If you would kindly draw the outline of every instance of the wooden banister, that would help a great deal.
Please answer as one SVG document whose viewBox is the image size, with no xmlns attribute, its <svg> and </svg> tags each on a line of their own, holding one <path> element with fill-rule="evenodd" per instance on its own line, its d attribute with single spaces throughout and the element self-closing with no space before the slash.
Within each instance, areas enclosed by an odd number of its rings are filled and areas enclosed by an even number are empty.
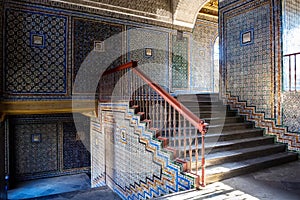
<svg viewBox="0 0 300 200">
<path fill-rule="evenodd" d="M 202 138 L 201 143 L 202 143 L 201 150 L 201 169 L 202 173 L 201 178 L 201 182 L 202 186 L 205 186 L 205 154 L 204 137 L 206 132 L 206 128 L 207 124 L 176 99 L 172 96 L 164 89 L 158 84 L 151 80 L 151 78 L 146 75 L 143 71 L 137 68 L 137 61 L 132 61 L 110 70 L 104 72 L 103 76 L 111 74 L 125 70 L 131 70 L 133 76 L 133 72 L 139 79 L 137 80 L 142 80 L 157 94 L 164 99 L 165 107 L 164 113 L 166 114 L 167 102 L 169 106 L 169 119 L 173 120 L 174 126 L 174 130 L 173 134 L 178 134 L 180 138 L 181 133 L 179 128 L 176 133 L 175 129 L 177 111 L 180 115 L 178 117 L 178 124 L 181 124 L 181 116 L 184 118 L 184 125 L 186 121 L 195 128 L 195 141 L 196 149 L 195 156 L 197 157 L 196 162 L 196 171 L 197 171 L 195 175 L 199 178 L 198 171 L 198 138 L 198 134 L 197 129 L 201 134 Z M 191 147 L 192 147 L 191 139 L 190 139 L 189 148 L 190 165 L 190 169 L 192 165 L 192 151 Z M 158 119 L 158 107 L 156 107 L 157 110 L 152 111 L 154 121 Z M 138 99 L 134 94 L 133 96 L 133 100 L 134 102 L 137 98 L 141 106 L 142 105 L 141 101 L 141 95 Z M 149 102 L 151 99 L 148 98 L 148 94 L 146 94 L 146 99 L 144 99 L 149 107 Z M 173 118 L 171 118 L 171 108 L 173 108 L 175 112 L 173 112 Z M 151 100 L 156 99 L 157 102 L 152 103 L 158 105 L 158 99 L 153 97 Z M 167 124 L 167 117 L 165 114 L 165 124 Z M 138 85 L 136 82 L 132 84 L 136 86 Z M 138 79 L 134 78 L 134 79 L 130 81 L 135 81 Z M 162 119 L 162 111 L 161 113 L 160 119 Z M 184 132 L 184 137 L 186 137 L 186 132 Z M 143 88 L 140 92 L 143 94 Z M 190 131 L 189 136 L 191 138 L 191 132 Z M 157 114 L 155 118 L 154 112 Z M 169 123 L 169 125 L 169 131 L 171 128 Z M 198 181 L 196 181 L 196 182 L 198 186 Z M 191 169 L 189 172 L 192 173 Z M 123 84 L 126 86 L 128 84 Z M 169 136 L 172 137 L 170 133 Z M 186 158 L 184 160 L 186 163 Z M 186 145 L 183 146 L 186 148 Z M 149 109 L 148 112 L 149 115 Z"/>
<path fill-rule="evenodd" d="M 111 74 L 116 72 L 121 71 L 125 69 L 134 68 L 137 66 L 137 61 L 131 61 L 127 63 L 119 66 L 117 67 L 104 72 L 103 75 L 103 76 L 106 75 Z"/>
<path fill-rule="evenodd" d="M 300 52 L 296 52 L 298 53 L 287 54 L 283 55 L 284 57 L 288 56 L 299 55 L 300 53 Z"/>
<path fill-rule="evenodd" d="M 202 133 L 205 129 L 206 124 L 205 124 L 203 120 L 202 120 L 188 109 L 183 105 L 167 92 L 160 86 L 152 81 L 151 80 L 151 79 L 140 70 L 136 68 L 133 68 L 133 72 L 139 76 L 155 91 L 166 101 L 190 122 Z"/>
<path fill-rule="evenodd" d="M 152 81 L 149 77 L 136 67 L 137 67 L 137 61 L 131 61 L 127 63 L 117 67 L 104 72 L 103 75 L 106 75 L 121 71 L 125 69 L 129 69 L 131 68 L 135 74 L 136 74 L 141 78 L 155 91 L 177 111 L 181 114 L 197 128 L 200 132 L 205 131 L 205 126 L 208 124 L 205 124 L 203 120 L 202 120 L 183 105 L 167 92 L 160 86 Z"/>
</svg>

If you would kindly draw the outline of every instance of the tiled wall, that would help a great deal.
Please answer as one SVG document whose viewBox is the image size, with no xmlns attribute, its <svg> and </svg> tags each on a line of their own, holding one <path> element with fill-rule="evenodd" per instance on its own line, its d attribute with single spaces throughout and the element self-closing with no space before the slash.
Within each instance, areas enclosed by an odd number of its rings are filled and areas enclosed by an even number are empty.
<svg viewBox="0 0 300 200">
<path fill-rule="evenodd" d="M 213 49 L 215 40 L 218 34 L 218 22 L 208 21 L 204 19 L 197 19 L 193 32 L 193 41 L 191 48 L 191 90 L 198 91 L 203 91 L 214 92 L 214 87 L 215 81 L 217 82 L 219 81 L 214 79 L 214 71 L 219 70 L 217 66 L 214 66 L 213 53 Z"/>
<path fill-rule="evenodd" d="M 181 173 L 181 165 L 175 162 L 171 162 L 173 154 L 165 149 L 163 152 L 161 142 L 155 137 L 155 131 L 151 132 L 146 128 L 146 124 L 140 122 L 140 117 L 134 114 L 134 110 L 128 108 L 128 104 L 120 103 L 108 104 L 102 102 L 99 106 L 99 111 L 100 117 L 92 120 L 91 125 L 92 133 L 91 137 L 92 143 L 92 186 L 95 187 L 106 184 L 116 192 L 123 199 L 149 199 L 170 193 L 193 188 L 194 186 L 194 179 Z"/>
<path fill-rule="evenodd" d="M 187 36 L 183 35 L 180 37 L 178 32 L 178 35 L 172 35 L 172 68 L 171 72 L 172 88 L 174 90 L 185 90 L 189 89 L 190 85 L 190 62 L 189 57 L 190 51 L 189 46 L 190 38 Z"/>
<path fill-rule="evenodd" d="M 300 0 L 284 0 L 283 3 L 283 55 L 287 54 L 300 52 L 300 41 L 298 36 L 300 33 L 299 25 L 300 27 L 300 13 L 299 15 L 300 7 Z M 300 113 L 298 108 L 300 105 L 300 91 L 289 91 L 289 80 L 288 82 L 289 74 L 289 65 L 287 61 L 289 57 L 284 58 L 283 67 L 283 92 L 282 96 L 283 118 L 283 125 L 287 126 L 289 131 L 294 132 L 300 133 Z M 295 79 L 292 75 L 292 81 Z M 297 60 L 299 57 L 297 55 Z M 298 67 L 300 67 L 298 62 Z M 299 73 L 296 74 L 299 76 Z M 294 59 L 292 56 L 292 60 Z"/>
<path fill-rule="evenodd" d="M 37 5 L 15 1 L 10 0 L 5 4 L 4 51 L 5 65 L 4 84 L 5 98 L 9 100 L 48 99 L 54 100 L 69 99 L 75 94 L 94 94 L 97 89 L 97 83 L 101 74 L 101 69 L 112 68 L 126 61 L 138 60 L 141 67 L 149 76 L 167 88 L 176 89 L 187 89 L 207 91 L 212 89 L 212 75 L 211 62 L 213 42 L 216 32 L 215 23 L 198 21 L 192 37 L 197 42 L 195 51 L 189 51 L 191 38 L 189 34 L 183 33 L 183 42 L 177 41 L 176 31 L 169 29 L 141 24 L 123 20 L 96 15 L 92 11 L 88 12 L 83 7 L 81 12 L 74 11 L 70 12 L 70 5 L 57 3 L 53 8 L 40 7 L 38 4 L 43 2 L 36 0 Z M 171 57 L 171 51 L 183 55 L 185 61 L 192 62 L 189 64 Z M 145 55 L 145 49 L 152 49 L 152 56 Z M 153 6 L 159 6 L 163 1 L 157 1 Z M 101 45 L 100 49 L 95 48 L 96 44 Z M 137 6 L 132 4 L 127 2 L 129 6 Z M 204 66 L 210 65 L 209 70 Z M 84 74 L 82 78 L 77 74 Z"/>
<path fill-rule="evenodd" d="M 248 120 L 254 121 L 257 127 L 265 128 L 267 134 L 276 135 L 277 141 L 288 144 L 289 150 L 299 151 L 300 144 L 299 140 L 298 133 L 291 133 L 299 131 L 299 119 L 300 114 L 297 112 L 299 104 L 298 92 L 289 92 L 283 91 L 282 82 L 284 72 L 281 64 L 282 58 L 281 51 L 282 45 L 281 30 L 281 13 L 285 13 L 281 9 L 281 1 L 271 1 L 267 0 L 259 1 L 244 1 L 246 0 L 232 1 L 228 0 L 221 3 L 219 12 L 220 18 L 220 34 L 222 78 L 222 94 L 226 96 L 227 103 L 233 107 L 238 109 L 240 113 L 246 115 Z M 248 42 L 242 43 L 243 33 L 248 33 L 254 39 Z M 243 37 L 248 41 L 248 37 Z"/>
<path fill-rule="evenodd" d="M 250 2 L 242 0 L 228 5 L 220 9 L 221 20 L 220 24 L 220 28 L 222 52 L 222 72 L 224 88 L 224 92 L 231 93 L 232 96 L 238 96 L 240 100 L 248 101 L 247 102 L 249 106 L 256 106 L 256 110 L 259 112 L 264 112 L 267 118 L 274 118 L 275 114 L 274 112 L 275 106 L 274 97 L 275 93 L 274 88 L 274 71 L 276 67 L 273 61 L 274 59 L 274 43 L 272 34 L 274 31 L 272 27 L 274 26 L 273 19 L 273 7 L 272 2 L 268 0 L 260 1 L 252 1 Z M 250 42 L 243 44 L 242 39 L 242 34 L 249 32 L 253 39 Z"/>
<path fill-rule="evenodd" d="M 84 145 L 86 139 L 89 144 L 89 121 L 87 117 L 81 116 L 81 120 L 82 124 L 80 130 L 76 129 L 72 116 L 73 115 L 49 115 L 45 116 L 41 115 L 37 115 L 12 117 L 10 125 L 11 149 L 10 153 L 12 157 L 10 165 L 13 177 L 17 179 L 22 180 L 59 175 L 63 174 L 83 172 L 89 172 L 90 166 L 90 155 L 89 148 Z"/>
<path fill-rule="evenodd" d="M 144 28 L 132 27 L 128 27 L 127 31 L 128 45 L 127 49 L 128 53 L 128 61 L 133 60 L 138 60 L 138 67 L 144 71 L 144 73 L 156 82 L 168 88 L 169 88 L 169 55 L 169 34 L 170 30 L 156 30 Z M 145 52 L 146 49 L 152 49 L 152 56 L 148 56 Z"/>
<path fill-rule="evenodd" d="M 105 134 L 101 131 L 101 127 L 99 118 L 91 118 L 91 126 L 90 124 L 91 130 L 91 186 L 94 187 L 98 187 L 106 185 L 105 178 Z"/>
<path fill-rule="evenodd" d="M 67 94 L 67 54 L 66 56 L 67 41 L 66 34 L 67 18 L 63 16 L 27 11 L 21 11 L 9 8 L 5 10 L 5 70 L 5 93 L 12 94 Z M 35 43 L 35 38 L 39 36 L 41 40 L 39 44 Z"/>
<path fill-rule="evenodd" d="M 300 105 L 299 98 L 300 100 L 300 96 L 298 93 L 294 92 L 285 92 L 284 91 L 282 100 L 283 104 L 283 125 L 288 127 L 288 131 L 300 133 L 300 110 L 298 109 Z"/>
</svg>

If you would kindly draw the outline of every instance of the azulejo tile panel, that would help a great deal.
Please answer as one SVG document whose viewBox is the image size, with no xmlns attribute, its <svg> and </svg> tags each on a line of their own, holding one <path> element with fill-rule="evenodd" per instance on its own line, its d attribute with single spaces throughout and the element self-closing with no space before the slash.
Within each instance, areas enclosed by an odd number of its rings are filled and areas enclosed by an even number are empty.
<svg viewBox="0 0 300 200">
<path fill-rule="evenodd" d="M 22 10 L 11 8 L 7 8 L 5 12 L 5 92 L 9 94 L 66 94 L 67 90 L 67 57 L 66 53 L 67 43 L 67 29 L 66 29 L 68 21 L 67 17 L 60 15 L 49 14 L 31 11 Z"/>
<path fill-rule="evenodd" d="M 85 146 L 84 143 L 89 143 L 90 139 L 89 134 L 89 127 L 88 127 L 84 130 L 77 130 L 75 124 L 72 122 L 64 122 L 63 125 L 63 168 L 64 170 L 73 169 L 79 168 L 90 167 L 91 163 L 90 162 L 90 153 L 88 147 Z"/>
<path fill-rule="evenodd" d="M 219 67 L 214 65 L 214 59 L 213 55 L 214 43 L 216 38 L 218 34 L 218 23 L 208 21 L 204 19 L 197 19 L 194 30 L 192 35 L 193 41 L 191 48 L 191 89 L 193 90 L 214 92 L 214 85 L 219 79 L 214 77 L 214 72 L 217 71 L 216 76 L 219 76 Z"/>
<path fill-rule="evenodd" d="M 57 127 L 55 123 L 44 124 L 42 123 L 32 123 L 30 124 L 17 124 L 13 126 L 14 139 L 15 143 L 14 145 L 15 157 L 15 170 L 16 176 L 23 176 L 38 173 L 45 172 L 58 171 L 58 151 L 57 146 L 58 142 L 57 133 Z M 40 134 L 41 138 L 41 142 L 32 142 L 32 134 Z"/>
<path fill-rule="evenodd" d="M 158 30 L 128 26 L 127 29 L 127 43 L 128 61 L 133 60 L 138 61 L 138 67 L 148 76 L 154 81 L 158 83 L 166 88 L 170 88 L 169 81 L 169 32 L 162 30 Z M 150 49 L 148 48 L 152 49 L 152 56 L 145 56 L 145 49 Z"/>
<path fill-rule="evenodd" d="M 189 44 L 189 38 L 187 37 L 182 37 L 182 39 L 179 39 L 177 35 L 172 35 L 172 84 L 172 88 L 175 89 L 187 89 L 189 86 L 189 78 L 190 76 L 189 71 L 190 73 L 189 66 L 189 58 L 188 53 L 189 55 L 189 48 L 188 50 Z"/>
<path fill-rule="evenodd" d="M 246 101 L 251 106 L 256 106 L 257 111 L 264 112 L 267 118 L 274 118 L 274 64 L 273 59 L 274 53 L 273 49 L 272 26 L 274 25 L 272 21 L 272 5 L 270 1 L 263 1 L 260 5 L 256 1 L 247 3 L 244 1 L 245 3 L 238 7 L 234 4 L 229 6 L 220 12 L 223 13 L 222 34 L 223 54 L 224 60 L 222 64 L 223 78 L 225 82 L 226 91 L 231 93 L 233 96 L 237 96 L 242 100 Z M 253 31 L 253 41 L 247 45 L 241 45 L 241 34 L 250 30 Z M 241 1 L 235 4 L 240 4 L 243 2 Z"/>
<path fill-rule="evenodd" d="M 82 145 L 85 140 L 89 141 L 90 136 L 89 131 L 89 119 L 81 115 L 80 116 L 80 124 L 75 124 L 71 114 L 61 114 L 57 115 L 22 115 L 9 118 L 10 130 L 9 136 L 14 142 L 10 143 L 12 152 L 15 155 L 14 162 L 10 162 L 12 176 L 18 180 L 26 180 L 64 175 L 78 173 L 88 173 L 90 170 L 90 159 L 85 146 Z M 85 137 L 82 131 L 85 127 L 87 131 Z"/>
<path fill-rule="evenodd" d="M 288 131 L 300 133 L 300 113 L 299 106 L 300 100 L 299 102 L 300 96 L 298 92 L 285 92 L 284 91 L 282 100 L 283 106 L 283 125 L 288 127 Z"/>
<path fill-rule="evenodd" d="M 92 142 L 99 138 L 98 145 L 105 143 L 105 147 L 98 147 L 106 150 L 105 157 L 105 167 L 103 166 L 103 153 L 99 155 L 92 155 L 95 162 L 99 162 L 98 165 L 92 165 L 92 183 L 94 186 L 106 184 L 110 187 L 123 199 L 147 199 L 157 197 L 161 195 L 193 188 L 194 179 L 182 173 L 180 164 L 175 164 L 172 160 L 172 153 L 162 148 L 161 141 L 157 140 L 155 136 L 155 132 L 148 130 L 145 123 L 140 122 L 140 116 L 134 114 L 134 110 L 129 108 L 127 103 L 99 103 L 100 115 L 97 122 L 93 122 L 93 129 L 95 134 L 92 135 Z M 96 141 L 92 148 L 96 148 Z M 95 150 L 91 151 L 95 153 L 99 151 Z"/>
</svg>

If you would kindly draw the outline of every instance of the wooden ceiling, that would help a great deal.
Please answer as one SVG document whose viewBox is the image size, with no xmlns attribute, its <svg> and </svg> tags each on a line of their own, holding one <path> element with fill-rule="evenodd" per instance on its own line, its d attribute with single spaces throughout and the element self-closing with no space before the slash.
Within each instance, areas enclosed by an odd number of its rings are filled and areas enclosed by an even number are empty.
<svg viewBox="0 0 300 200">
<path fill-rule="evenodd" d="M 211 0 L 207 2 L 202 8 L 199 13 L 200 14 L 204 15 L 208 15 L 212 17 L 218 17 L 218 0 Z"/>
</svg>

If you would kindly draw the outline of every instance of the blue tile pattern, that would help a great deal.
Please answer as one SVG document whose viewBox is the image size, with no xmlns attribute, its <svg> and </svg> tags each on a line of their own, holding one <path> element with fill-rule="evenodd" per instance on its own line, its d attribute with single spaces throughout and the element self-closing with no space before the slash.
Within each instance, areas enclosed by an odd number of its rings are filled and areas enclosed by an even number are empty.
<svg viewBox="0 0 300 200">
<path fill-rule="evenodd" d="M 29 11 L 24 11 L 13 9 L 6 9 L 5 12 L 5 68 L 5 92 L 12 94 L 65 94 L 67 90 L 67 58 L 66 54 L 67 42 L 67 29 L 66 29 L 68 21 L 66 17 L 60 15 L 56 15 Z M 43 36 L 44 42 L 43 46 L 32 45 L 32 35 L 38 35 Z"/>
<path fill-rule="evenodd" d="M 264 112 L 267 118 L 274 118 L 274 65 L 273 60 L 274 52 L 272 46 L 273 45 L 272 30 L 272 7 L 269 1 L 264 1 L 259 5 L 255 2 L 245 3 L 243 6 L 233 9 L 229 7 L 220 12 L 223 13 L 222 34 L 222 40 L 226 44 L 222 46 L 223 56 L 224 57 L 222 69 L 223 73 L 223 79 L 225 82 L 226 92 L 231 93 L 232 96 L 237 96 L 242 100 L 247 101 L 249 106 L 256 106 L 256 110 L 259 112 Z M 253 30 L 254 41 L 251 45 L 241 46 L 241 32 L 244 32 L 248 30 Z M 232 7 L 237 6 L 237 4 L 233 4 Z"/>
<path fill-rule="evenodd" d="M 64 122 L 63 125 L 63 169 L 65 170 L 77 168 L 81 168 L 88 167 L 91 165 L 90 160 L 90 154 L 89 149 L 85 146 L 83 142 L 88 143 L 89 143 L 90 140 L 89 135 L 89 126 L 84 130 L 80 130 L 82 131 L 77 130 L 74 123 L 72 122 Z"/>
</svg>

